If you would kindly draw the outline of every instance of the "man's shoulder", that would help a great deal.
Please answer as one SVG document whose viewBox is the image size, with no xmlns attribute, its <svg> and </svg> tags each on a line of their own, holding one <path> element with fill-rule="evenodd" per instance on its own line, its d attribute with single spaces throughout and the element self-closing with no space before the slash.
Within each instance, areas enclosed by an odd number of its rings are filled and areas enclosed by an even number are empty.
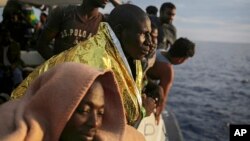
<svg viewBox="0 0 250 141">
<path fill-rule="evenodd" d="M 164 23 L 163 25 L 162 23 L 162 28 L 171 28 L 176 29 L 176 27 L 171 23 L 167 24 L 169 23 Z"/>
<path fill-rule="evenodd" d="M 151 21 L 155 26 L 160 27 L 160 20 L 157 16 L 151 15 L 149 15 L 149 17 Z"/>
<path fill-rule="evenodd" d="M 62 7 L 62 11 L 63 10 L 66 12 L 71 12 L 77 9 L 78 6 L 74 5 L 70 5 Z"/>
<path fill-rule="evenodd" d="M 175 25 L 171 24 L 170 25 L 173 31 L 174 30 L 176 33 L 176 29 Z"/>
<path fill-rule="evenodd" d="M 172 33 L 170 34 L 176 35 L 177 29 L 176 31 L 176 27 L 172 24 L 163 24 L 162 27 L 163 32 Z"/>
<path fill-rule="evenodd" d="M 63 10 L 61 11 L 67 10 L 71 10 L 77 8 L 77 6 L 75 5 L 68 5 L 66 6 L 59 6 L 54 9 L 55 10 Z"/>
<path fill-rule="evenodd" d="M 73 5 L 69 5 L 67 6 L 59 6 L 55 8 L 52 12 L 53 17 L 54 16 L 63 14 L 61 15 L 65 16 L 65 14 L 72 14 L 73 11 L 73 14 L 77 7 L 78 6 Z"/>
</svg>

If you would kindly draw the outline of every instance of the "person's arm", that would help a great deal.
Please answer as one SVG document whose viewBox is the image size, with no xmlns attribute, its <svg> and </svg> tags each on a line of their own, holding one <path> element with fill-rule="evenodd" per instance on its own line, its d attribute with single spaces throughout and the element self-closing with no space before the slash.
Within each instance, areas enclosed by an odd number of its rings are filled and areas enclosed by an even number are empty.
<svg viewBox="0 0 250 141">
<path fill-rule="evenodd" d="M 168 93 L 169 93 L 171 87 L 172 87 L 174 75 L 173 65 L 165 64 L 161 66 L 163 67 L 162 70 L 162 71 L 160 75 L 160 84 L 158 85 L 162 86 L 164 93 L 165 101 L 166 103 Z"/>
<path fill-rule="evenodd" d="M 164 62 L 158 61 L 156 59 L 156 61 L 153 67 L 148 70 L 147 75 L 151 78 L 156 80 L 160 80 L 160 84 L 159 85 L 163 88 L 164 94 L 164 95 L 168 95 L 167 94 L 169 91 L 171 87 L 173 82 L 174 74 L 173 66 L 170 64 L 168 64 Z"/>
<path fill-rule="evenodd" d="M 21 52 L 19 43 L 15 42 L 16 41 L 11 41 L 10 47 L 9 48 L 7 54 L 8 59 L 12 65 L 16 64 L 20 59 Z"/>
<path fill-rule="evenodd" d="M 48 19 L 48 21 L 45 26 L 43 30 L 38 39 L 37 44 L 37 49 L 39 53 L 40 53 L 42 57 L 46 59 L 46 60 L 53 56 L 53 52 L 52 48 L 49 47 L 50 42 L 54 39 L 59 32 L 60 29 L 59 29 L 61 22 L 62 14 L 63 14 L 61 9 L 60 8 L 56 8 L 51 14 Z"/>
<path fill-rule="evenodd" d="M 47 60 L 51 57 L 53 56 L 53 52 L 52 48 L 49 47 L 49 43 L 51 42 L 56 35 L 58 33 L 54 32 L 53 32 L 45 28 L 40 35 L 38 39 L 37 45 L 37 49 L 38 51 L 45 60 Z"/>
<path fill-rule="evenodd" d="M 110 1 L 114 7 L 116 7 L 123 4 L 122 3 L 120 0 L 110 0 Z"/>
<path fill-rule="evenodd" d="M 146 95 L 147 94 L 142 94 L 142 101 L 143 107 L 144 107 L 146 111 L 145 110 L 146 114 L 145 117 L 146 115 L 146 117 L 151 115 L 152 112 L 153 114 L 155 107 L 156 109 L 156 102 L 153 98 Z"/>
<path fill-rule="evenodd" d="M 167 101 L 169 91 L 172 86 L 174 77 L 174 73 L 173 66 L 171 64 L 163 63 L 165 62 L 156 61 L 153 67 L 148 70 L 148 76 L 153 79 L 159 79 L 160 81 L 159 86 L 163 88 L 163 99 L 157 108 L 156 113 L 156 118 L 158 124 L 159 120 L 160 115 L 164 109 Z"/>
</svg>

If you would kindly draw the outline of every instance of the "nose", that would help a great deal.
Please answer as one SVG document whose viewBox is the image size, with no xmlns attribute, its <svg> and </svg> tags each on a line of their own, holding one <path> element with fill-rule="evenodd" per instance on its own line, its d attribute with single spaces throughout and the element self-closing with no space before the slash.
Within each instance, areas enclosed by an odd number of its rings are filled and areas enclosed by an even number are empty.
<svg viewBox="0 0 250 141">
<path fill-rule="evenodd" d="M 95 128 L 99 127 L 100 123 L 100 120 L 97 113 L 96 112 L 92 112 L 91 116 L 89 118 L 89 126 L 93 127 L 91 128 Z"/>
<path fill-rule="evenodd" d="M 146 34 L 146 39 L 144 44 L 147 46 L 149 46 L 149 47 L 153 44 L 152 39 L 150 33 Z"/>
</svg>

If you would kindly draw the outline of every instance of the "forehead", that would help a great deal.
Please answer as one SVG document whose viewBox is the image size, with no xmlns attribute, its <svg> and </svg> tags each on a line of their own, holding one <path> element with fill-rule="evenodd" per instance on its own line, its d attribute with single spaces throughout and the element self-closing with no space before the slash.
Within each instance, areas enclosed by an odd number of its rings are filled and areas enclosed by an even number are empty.
<svg viewBox="0 0 250 141">
<path fill-rule="evenodd" d="M 164 13 L 176 13 L 176 9 L 168 8 L 167 7 L 164 11 Z"/>
<path fill-rule="evenodd" d="M 104 91 L 103 87 L 101 83 L 97 81 L 98 82 L 94 82 L 83 99 L 81 102 L 81 104 L 90 104 L 96 106 L 102 106 L 104 103 Z"/>
<path fill-rule="evenodd" d="M 140 33 L 145 32 L 151 32 L 151 23 L 149 18 L 145 18 L 144 20 L 138 21 L 131 25 L 132 28 L 130 28 L 136 32 Z"/>
</svg>

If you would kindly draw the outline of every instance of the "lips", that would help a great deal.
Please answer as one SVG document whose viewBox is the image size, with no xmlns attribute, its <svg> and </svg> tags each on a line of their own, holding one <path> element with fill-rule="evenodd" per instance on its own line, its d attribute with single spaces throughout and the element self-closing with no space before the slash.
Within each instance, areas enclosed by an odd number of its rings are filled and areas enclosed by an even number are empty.
<svg viewBox="0 0 250 141">
<path fill-rule="evenodd" d="M 82 135 L 81 136 L 81 140 L 92 141 L 94 137 L 95 136 Z"/>
<path fill-rule="evenodd" d="M 95 133 L 88 133 L 86 134 L 81 134 L 81 136 L 79 136 L 83 139 L 82 140 L 92 141 L 95 135 Z"/>
<path fill-rule="evenodd" d="M 91 129 L 93 130 L 83 131 L 80 132 L 81 138 L 83 138 L 87 140 L 92 140 L 93 138 L 96 134 L 96 130 L 95 129 Z"/>
</svg>

